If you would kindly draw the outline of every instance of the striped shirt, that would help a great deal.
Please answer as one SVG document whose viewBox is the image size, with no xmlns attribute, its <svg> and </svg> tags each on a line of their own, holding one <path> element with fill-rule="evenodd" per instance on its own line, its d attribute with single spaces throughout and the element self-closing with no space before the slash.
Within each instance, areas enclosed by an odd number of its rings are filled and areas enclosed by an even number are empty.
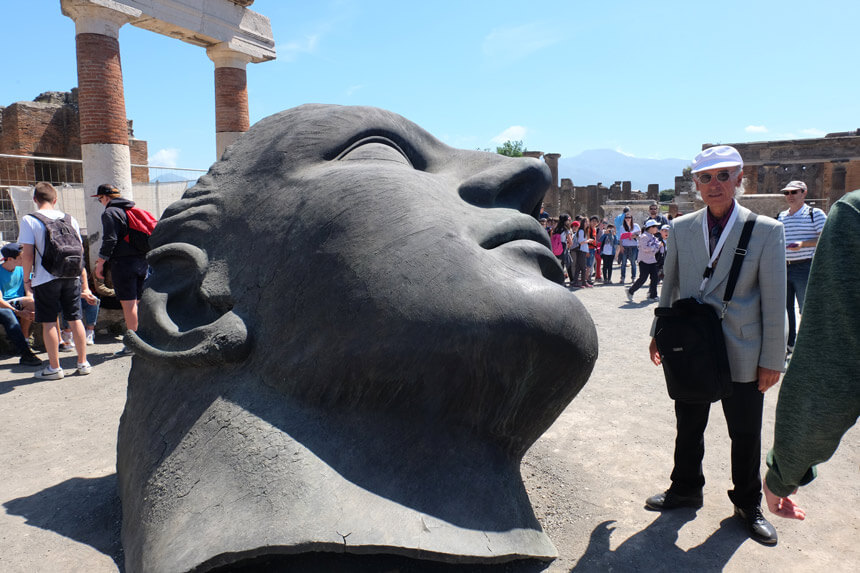
<svg viewBox="0 0 860 573">
<path fill-rule="evenodd" d="M 786 246 L 790 243 L 817 239 L 823 228 L 826 220 L 826 215 L 822 210 L 805 205 L 791 216 L 788 209 L 779 213 L 778 220 L 783 223 L 785 230 L 785 238 Z M 813 258 L 816 246 L 811 246 L 794 250 L 786 249 L 786 261 L 794 261 Z"/>
</svg>

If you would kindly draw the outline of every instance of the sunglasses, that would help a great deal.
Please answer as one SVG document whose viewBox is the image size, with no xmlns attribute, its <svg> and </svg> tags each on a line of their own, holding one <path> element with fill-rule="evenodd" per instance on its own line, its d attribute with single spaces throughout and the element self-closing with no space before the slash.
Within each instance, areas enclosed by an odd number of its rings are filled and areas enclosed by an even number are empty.
<svg viewBox="0 0 860 573">
<path fill-rule="evenodd" d="M 626 216 L 626 217 L 623 218 L 625 219 L 631 219 L 634 217 L 630 216 Z"/>
<path fill-rule="evenodd" d="M 786 196 L 790 195 L 788 194 L 794 195 L 800 192 L 800 190 L 794 189 L 792 190 L 788 190 L 782 192 Z"/>
<path fill-rule="evenodd" d="M 717 172 L 716 177 L 717 181 L 722 182 L 726 182 L 733 175 L 735 171 L 724 170 Z M 695 174 L 694 177 L 698 182 L 702 184 L 706 184 L 710 183 L 714 176 L 708 173 L 703 173 L 701 174 Z"/>
</svg>

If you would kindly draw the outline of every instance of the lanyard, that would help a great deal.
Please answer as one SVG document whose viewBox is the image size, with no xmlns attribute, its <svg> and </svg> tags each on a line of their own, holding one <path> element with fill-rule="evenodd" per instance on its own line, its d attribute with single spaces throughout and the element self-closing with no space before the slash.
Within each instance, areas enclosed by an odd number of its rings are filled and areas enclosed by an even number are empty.
<svg viewBox="0 0 860 573">
<path fill-rule="evenodd" d="M 702 282 L 699 288 L 699 297 L 700 299 L 707 283 L 713 272 L 713 265 L 718 258 L 726 240 L 729 234 L 728 230 L 732 228 L 737 218 L 738 212 L 737 202 L 733 200 L 733 206 L 732 213 L 723 230 L 711 256 L 707 267 L 704 273 Z M 708 221 L 707 211 L 703 214 L 702 225 L 704 242 L 706 249 L 710 249 Z"/>
</svg>

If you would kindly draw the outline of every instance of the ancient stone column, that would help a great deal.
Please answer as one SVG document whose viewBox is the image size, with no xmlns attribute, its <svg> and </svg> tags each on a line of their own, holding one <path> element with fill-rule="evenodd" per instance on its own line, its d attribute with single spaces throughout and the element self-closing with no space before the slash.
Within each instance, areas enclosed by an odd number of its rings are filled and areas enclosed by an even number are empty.
<svg viewBox="0 0 860 573">
<path fill-rule="evenodd" d="M 216 140 L 216 146 L 217 158 L 220 159 L 224 151 L 245 132 L 250 128 L 249 117 L 246 66 L 252 59 L 250 55 L 230 49 L 227 43 L 220 43 L 207 48 L 207 54 L 215 65 Z"/>
<path fill-rule="evenodd" d="M 632 185 L 630 181 L 622 181 L 622 200 L 626 200 L 628 201 L 632 199 Z"/>
<path fill-rule="evenodd" d="M 129 21 L 130 15 L 122 4 L 114 3 L 115 8 L 108 8 L 78 0 L 62 0 L 62 13 L 75 21 L 78 82 L 78 98 L 83 176 L 85 195 L 86 226 L 89 239 L 90 260 L 94 262 L 101 243 L 101 214 L 104 208 L 93 198 L 89 198 L 101 183 L 111 183 L 117 186 L 124 197 L 131 198 L 132 194 L 129 142 L 118 37 L 120 27 Z"/>
<path fill-rule="evenodd" d="M 558 217 L 560 200 L 558 178 L 558 160 L 562 154 L 554 153 L 548 153 L 544 155 L 544 160 L 551 172 L 551 183 L 544 200 L 545 206 L 549 213 Z"/>
<path fill-rule="evenodd" d="M 828 207 L 840 199 L 846 193 L 846 178 L 847 172 L 844 161 L 833 161 L 833 165 L 831 179 L 831 187 L 827 196 L 828 202 L 827 207 Z M 824 197 L 823 192 L 821 197 Z"/>
<path fill-rule="evenodd" d="M 647 195 L 646 195 L 648 199 L 658 201 L 659 199 L 659 184 L 648 184 L 647 191 Z"/>
</svg>

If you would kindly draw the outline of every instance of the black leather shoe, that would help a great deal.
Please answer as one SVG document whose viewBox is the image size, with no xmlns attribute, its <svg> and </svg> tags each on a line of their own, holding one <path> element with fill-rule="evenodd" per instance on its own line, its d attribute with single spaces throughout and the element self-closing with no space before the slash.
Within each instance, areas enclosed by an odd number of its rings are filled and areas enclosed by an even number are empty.
<svg viewBox="0 0 860 573">
<path fill-rule="evenodd" d="M 765 519 L 760 506 L 756 506 L 743 509 L 736 506 L 734 515 L 746 523 L 750 537 L 754 540 L 765 545 L 776 545 L 778 540 L 777 532 L 772 524 Z"/>
<path fill-rule="evenodd" d="M 655 511 L 659 511 L 670 510 L 683 507 L 701 508 L 703 504 L 703 495 L 683 496 L 668 490 L 650 497 L 645 502 L 646 508 Z"/>
</svg>

